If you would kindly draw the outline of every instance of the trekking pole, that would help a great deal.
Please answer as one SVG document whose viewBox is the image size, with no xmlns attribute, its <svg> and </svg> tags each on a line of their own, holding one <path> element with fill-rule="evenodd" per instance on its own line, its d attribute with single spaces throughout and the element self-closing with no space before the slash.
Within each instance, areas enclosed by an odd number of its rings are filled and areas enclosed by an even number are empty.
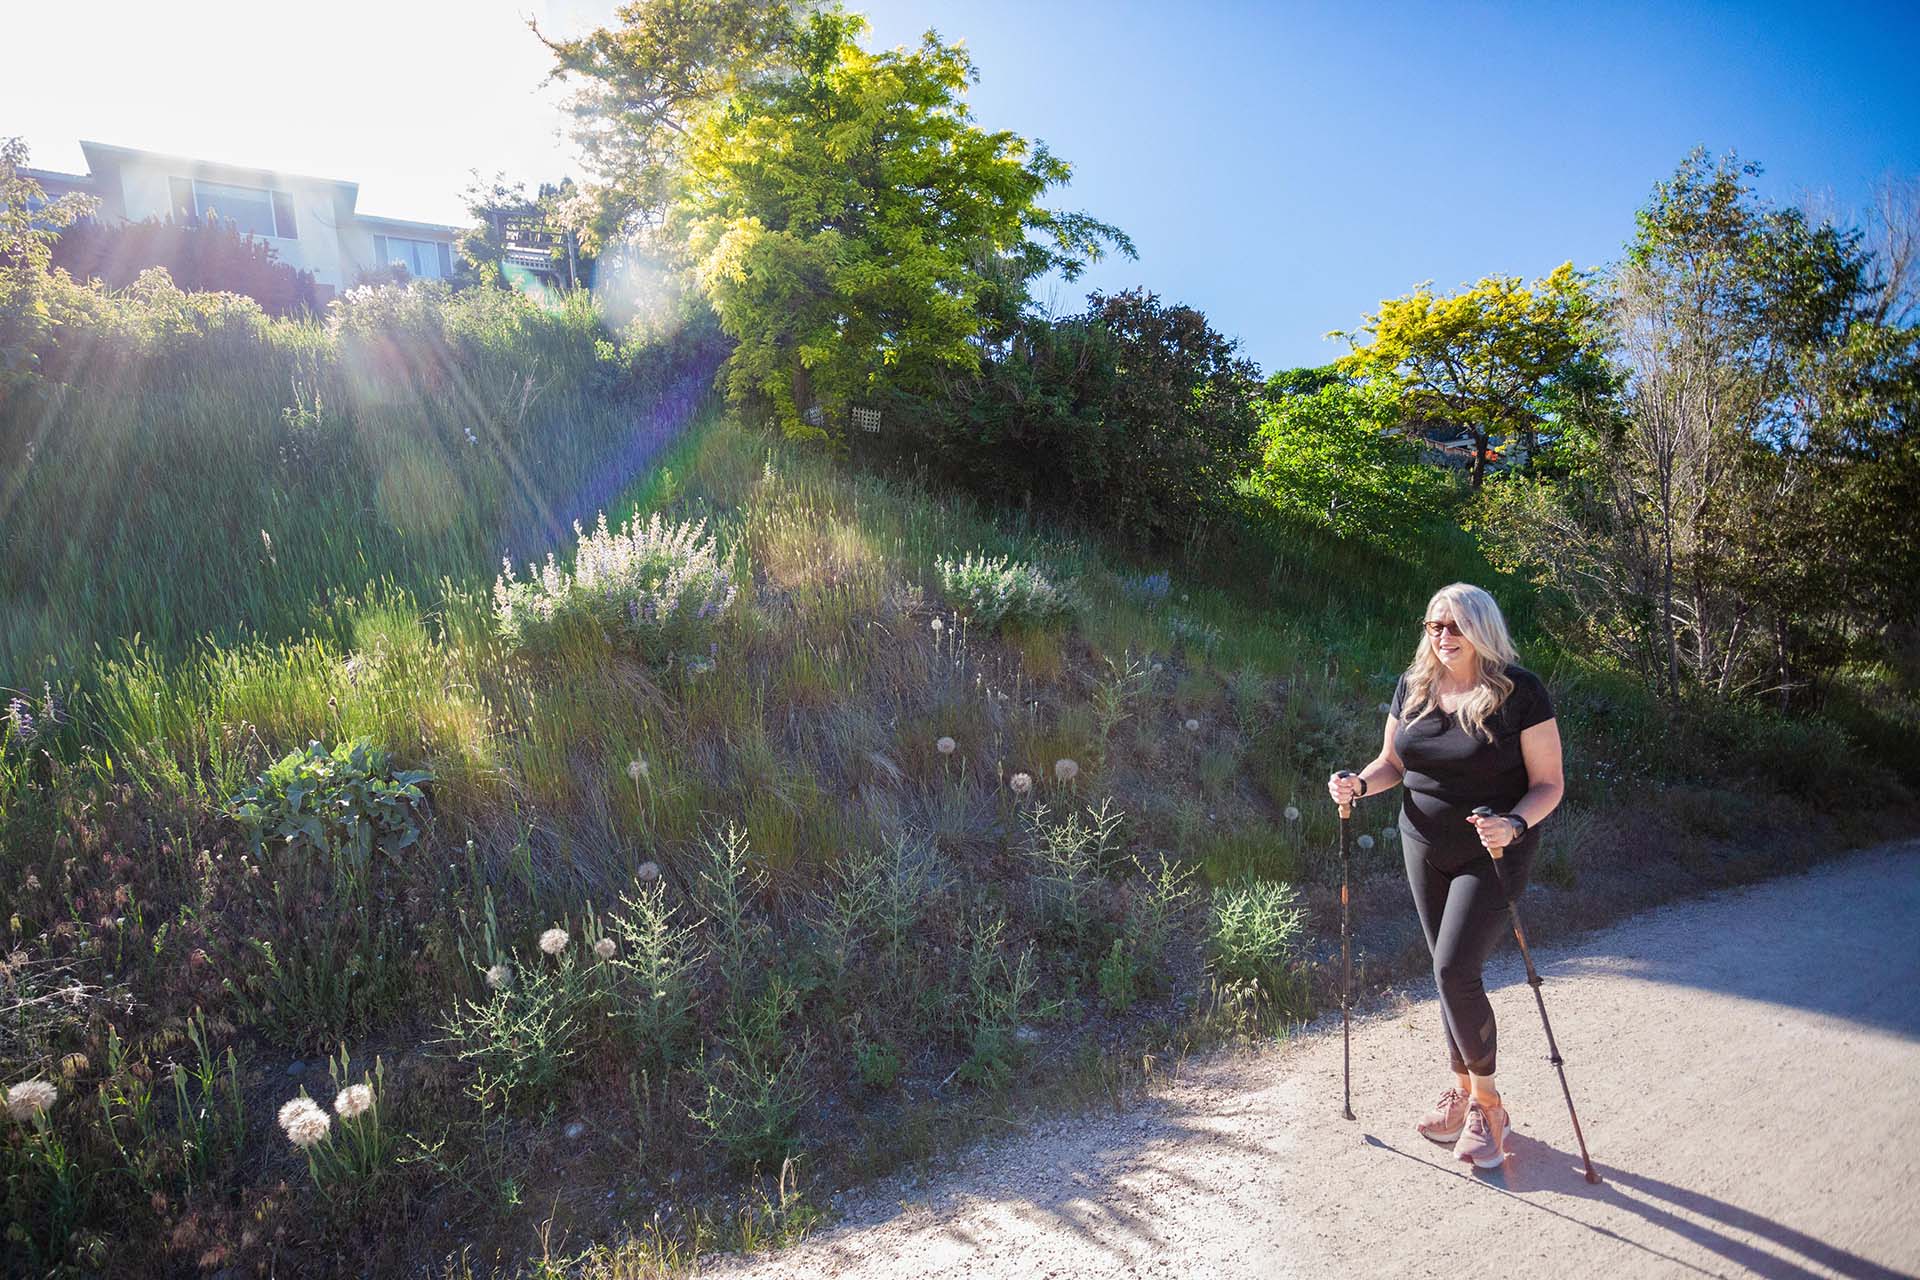
<svg viewBox="0 0 1920 1280">
<path fill-rule="evenodd" d="M 1516 905 L 1506 891 L 1504 882 L 1496 865 L 1494 878 L 1500 885 L 1511 921 L 1514 935 L 1523 959 L 1528 983 L 1531 987 L 1541 1016 L 1550 1053 L 1549 1060 L 1555 1067 L 1572 1122 L 1585 1169 L 1585 1179 L 1592 1185 L 1601 1181 L 1589 1157 L 1564 1071 L 1564 1061 L 1557 1047 L 1541 992 L 1541 979 L 1532 961 Z M 1491 807 L 1481 806 L 1472 811 L 1476 818 L 1489 818 L 1498 816 Z M 1488 851 L 1497 864 L 1502 856 L 1501 849 L 1488 847 Z"/>
<path fill-rule="evenodd" d="M 1342 865 L 1341 904 L 1341 935 L 1343 959 L 1343 982 L 1341 1006 L 1343 1017 L 1343 1119 L 1352 1120 L 1356 1118 L 1351 1108 L 1350 1045 L 1351 966 L 1350 943 L 1349 876 L 1350 866 L 1350 825 L 1353 807 L 1351 802 L 1338 804 L 1340 820 L 1340 848 Z M 1337 776 L 1343 780 L 1356 776 L 1352 772 L 1342 770 Z"/>
</svg>

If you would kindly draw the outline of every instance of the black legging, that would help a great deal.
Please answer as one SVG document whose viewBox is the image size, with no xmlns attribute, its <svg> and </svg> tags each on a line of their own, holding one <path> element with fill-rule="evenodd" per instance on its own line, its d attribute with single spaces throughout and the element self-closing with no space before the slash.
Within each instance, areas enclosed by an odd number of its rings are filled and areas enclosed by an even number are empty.
<svg viewBox="0 0 1920 1280">
<path fill-rule="evenodd" d="M 1481 976 L 1486 958 L 1509 930 L 1505 893 L 1517 896 L 1525 886 L 1537 839 L 1523 839 L 1505 849 L 1498 868 L 1486 852 L 1456 870 L 1440 870 L 1428 860 L 1431 847 L 1402 828 L 1406 867 L 1418 915 L 1431 952 L 1441 1000 L 1449 1060 L 1454 1071 L 1489 1076 L 1496 1072 L 1496 1024 Z"/>
</svg>

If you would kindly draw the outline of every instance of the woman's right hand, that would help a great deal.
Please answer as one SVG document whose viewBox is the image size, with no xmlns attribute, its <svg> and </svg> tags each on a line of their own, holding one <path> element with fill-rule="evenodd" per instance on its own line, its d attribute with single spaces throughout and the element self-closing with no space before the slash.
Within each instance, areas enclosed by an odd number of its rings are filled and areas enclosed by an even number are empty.
<svg viewBox="0 0 1920 1280">
<path fill-rule="evenodd" d="M 1341 805 L 1351 806 L 1360 794 L 1359 778 L 1357 774 L 1346 772 L 1336 772 L 1328 778 L 1328 791 L 1335 803 Z"/>
</svg>

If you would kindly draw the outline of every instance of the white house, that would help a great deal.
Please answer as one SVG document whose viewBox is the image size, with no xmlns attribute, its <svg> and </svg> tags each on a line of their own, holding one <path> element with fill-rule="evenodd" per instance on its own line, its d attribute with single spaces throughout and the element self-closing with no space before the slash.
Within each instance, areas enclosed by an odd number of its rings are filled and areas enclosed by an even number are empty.
<svg viewBox="0 0 1920 1280">
<path fill-rule="evenodd" d="M 461 227 L 363 214 L 356 209 L 357 183 L 179 157 L 90 141 L 80 143 L 89 171 L 83 175 L 26 169 L 51 198 L 73 190 L 99 198 L 98 220 L 108 223 L 170 218 L 179 222 L 216 216 L 271 243 L 280 261 L 313 273 L 321 302 L 351 285 L 357 273 L 399 262 L 415 277 L 442 278 L 453 274 L 453 243 Z"/>
</svg>

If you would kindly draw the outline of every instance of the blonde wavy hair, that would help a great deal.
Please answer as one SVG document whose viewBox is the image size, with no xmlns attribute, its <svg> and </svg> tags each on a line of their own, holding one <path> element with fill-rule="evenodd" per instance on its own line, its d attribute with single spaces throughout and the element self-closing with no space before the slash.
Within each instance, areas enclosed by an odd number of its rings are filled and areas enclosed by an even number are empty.
<svg viewBox="0 0 1920 1280">
<path fill-rule="evenodd" d="M 1499 608 L 1490 593 L 1472 584 L 1455 583 L 1438 590 L 1427 603 L 1417 651 L 1406 673 L 1406 686 L 1400 713 L 1401 723 L 1410 723 L 1439 708 L 1433 689 L 1445 668 L 1425 631 L 1424 622 L 1451 617 L 1474 649 L 1478 670 L 1474 686 L 1453 713 L 1467 732 L 1493 741 L 1487 722 L 1514 690 L 1514 681 L 1505 674 L 1505 668 L 1520 661 Z"/>
</svg>

